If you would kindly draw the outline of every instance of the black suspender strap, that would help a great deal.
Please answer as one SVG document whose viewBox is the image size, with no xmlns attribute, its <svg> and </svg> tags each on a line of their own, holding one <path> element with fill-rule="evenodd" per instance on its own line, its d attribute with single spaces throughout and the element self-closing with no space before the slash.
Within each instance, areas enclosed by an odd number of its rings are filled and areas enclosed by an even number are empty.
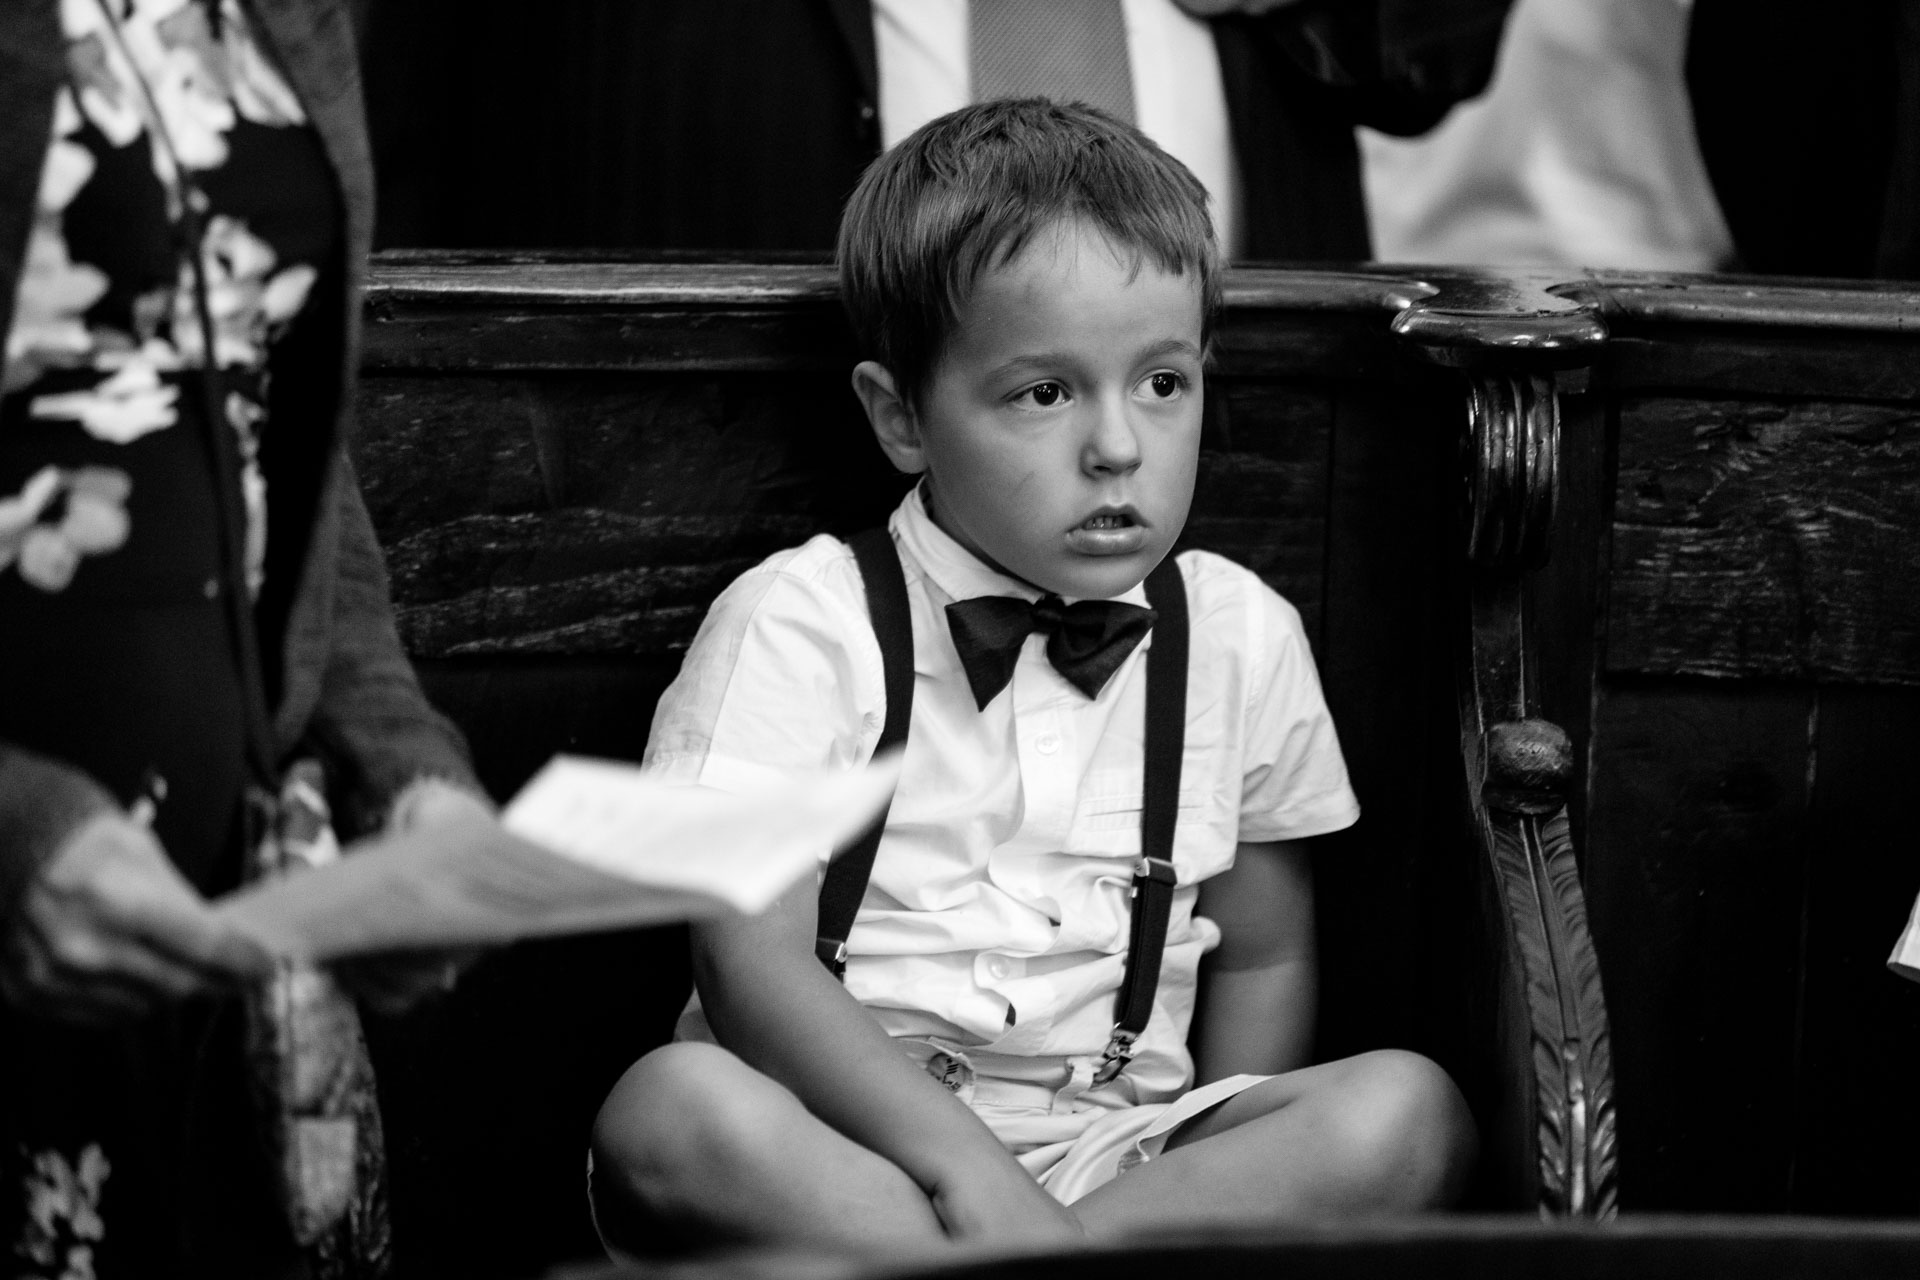
<svg viewBox="0 0 1920 1280">
<path fill-rule="evenodd" d="M 1189 636 L 1186 592 L 1176 561 L 1169 555 L 1145 580 L 1147 600 L 1155 615 L 1147 657 L 1141 856 L 1132 884 L 1131 927 L 1126 967 L 1116 1002 L 1116 1022 L 1094 1082 L 1105 1084 L 1123 1072 L 1134 1053 L 1134 1044 L 1152 1016 L 1176 882 L 1173 852 L 1184 744 Z"/>
<path fill-rule="evenodd" d="M 862 531 L 848 540 L 861 574 L 871 622 L 882 654 L 886 712 L 875 754 L 903 745 L 907 739 L 913 695 L 913 652 L 911 615 L 903 572 L 890 533 L 884 527 Z M 888 815 L 884 808 L 871 827 L 830 864 L 820 891 L 815 955 L 838 978 L 844 978 L 847 941 L 863 897 Z"/>
</svg>

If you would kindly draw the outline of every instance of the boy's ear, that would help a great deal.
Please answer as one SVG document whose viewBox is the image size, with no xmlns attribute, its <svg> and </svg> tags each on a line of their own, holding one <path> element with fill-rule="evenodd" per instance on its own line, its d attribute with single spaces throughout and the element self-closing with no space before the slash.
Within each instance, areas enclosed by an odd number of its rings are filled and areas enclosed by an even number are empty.
<svg viewBox="0 0 1920 1280">
<path fill-rule="evenodd" d="M 927 467 L 917 416 L 901 395 L 890 371 L 876 361 L 862 361 L 852 372 L 852 388 L 861 402 L 880 447 L 897 469 L 908 474 L 921 474 Z"/>
</svg>

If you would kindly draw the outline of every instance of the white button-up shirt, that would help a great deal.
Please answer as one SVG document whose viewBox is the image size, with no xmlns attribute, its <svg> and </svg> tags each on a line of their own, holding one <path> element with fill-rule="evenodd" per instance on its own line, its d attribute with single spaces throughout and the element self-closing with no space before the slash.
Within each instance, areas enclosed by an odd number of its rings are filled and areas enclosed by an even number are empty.
<svg viewBox="0 0 1920 1280">
<path fill-rule="evenodd" d="M 1092 700 L 1052 669 L 1041 634 L 1028 638 L 1008 688 L 978 709 L 948 630 L 945 605 L 984 594 L 1039 598 L 1035 588 L 989 568 L 932 523 L 917 489 L 889 523 L 904 569 L 914 634 L 914 699 L 903 771 L 865 898 L 848 942 L 847 988 L 892 1034 L 1031 1058 L 1097 1059 L 1110 1037 L 1129 938 L 1130 885 L 1140 846 L 1147 638 Z M 1134 1102 L 1167 1101 L 1190 1083 L 1193 1065 L 1185 1043 L 1201 956 L 1220 940 L 1216 925 L 1194 914 L 1198 882 L 1231 867 L 1238 842 L 1302 838 L 1350 826 L 1359 813 L 1296 610 L 1247 570 L 1207 552 L 1179 556 L 1191 616 L 1187 717 L 1174 857 L 1178 881 L 1153 1016 L 1123 1077 Z M 656 713 L 646 759 L 651 769 L 723 790 L 747 785 L 772 768 L 855 767 L 870 758 L 886 716 L 882 659 L 851 550 L 823 535 L 749 570 L 717 599 Z M 689 1018 L 681 1034 L 704 1037 L 703 1019 Z M 1143 587 L 1119 598 L 1143 605 Z"/>
</svg>

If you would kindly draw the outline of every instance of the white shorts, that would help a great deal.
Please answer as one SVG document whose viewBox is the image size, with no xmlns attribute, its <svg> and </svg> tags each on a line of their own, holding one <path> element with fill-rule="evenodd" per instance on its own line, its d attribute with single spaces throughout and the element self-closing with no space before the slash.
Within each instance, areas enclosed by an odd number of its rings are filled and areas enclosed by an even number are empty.
<svg viewBox="0 0 1920 1280">
<path fill-rule="evenodd" d="M 940 1042 L 900 1039 L 895 1043 L 970 1105 L 1035 1180 L 1061 1203 L 1070 1204 L 1137 1165 L 1158 1156 L 1180 1127 L 1271 1076 L 1246 1074 L 1227 1077 L 1185 1092 L 1171 1101 L 1135 1103 L 1125 1078 L 1106 1086 L 1090 1086 L 1091 1061 L 1054 1058 L 1018 1058 L 964 1050 Z M 616 1261 L 630 1261 L 601 1234 L 592 1192 L 593 1156 L 587 1152 L 588 1205 L 603 1246 Z"/>
<path fill-rule="evenodd" d="M 1271 1076 L 1237 1074 L 1188 1091 L 1172 1100 L 1136 1103 L 1124 1077 L 1106 1086 L 1091 1085 L 1091 1060 L 1013 1057 L 963 1049 L 939 1041 L 902 1039 L 895 1042 L 974 1110 L 1037 1182 L 1062 1203 L 1070 1204 L 1136 1165 L 1157 1156 L 1181 1126 Z"/>
</svg>

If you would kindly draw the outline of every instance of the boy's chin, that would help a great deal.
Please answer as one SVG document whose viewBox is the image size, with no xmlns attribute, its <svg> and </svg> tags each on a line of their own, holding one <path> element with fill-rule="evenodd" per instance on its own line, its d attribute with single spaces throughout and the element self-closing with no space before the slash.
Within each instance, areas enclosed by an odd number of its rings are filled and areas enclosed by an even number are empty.
<svg viewBox="0 0 1920 1280">
<path fill-rule="evenodd" d="M 1065 565 L 1049 565 L 1043 576 L 1030 579 L 1037 587 L 1067 599 L 1109 599 L 1123 595 L 1139 586 L 1158 563 L 1160 556 L 1144 552 L 1132 555 L 1108 557 L 1083 557 Z"/>
</svg>

